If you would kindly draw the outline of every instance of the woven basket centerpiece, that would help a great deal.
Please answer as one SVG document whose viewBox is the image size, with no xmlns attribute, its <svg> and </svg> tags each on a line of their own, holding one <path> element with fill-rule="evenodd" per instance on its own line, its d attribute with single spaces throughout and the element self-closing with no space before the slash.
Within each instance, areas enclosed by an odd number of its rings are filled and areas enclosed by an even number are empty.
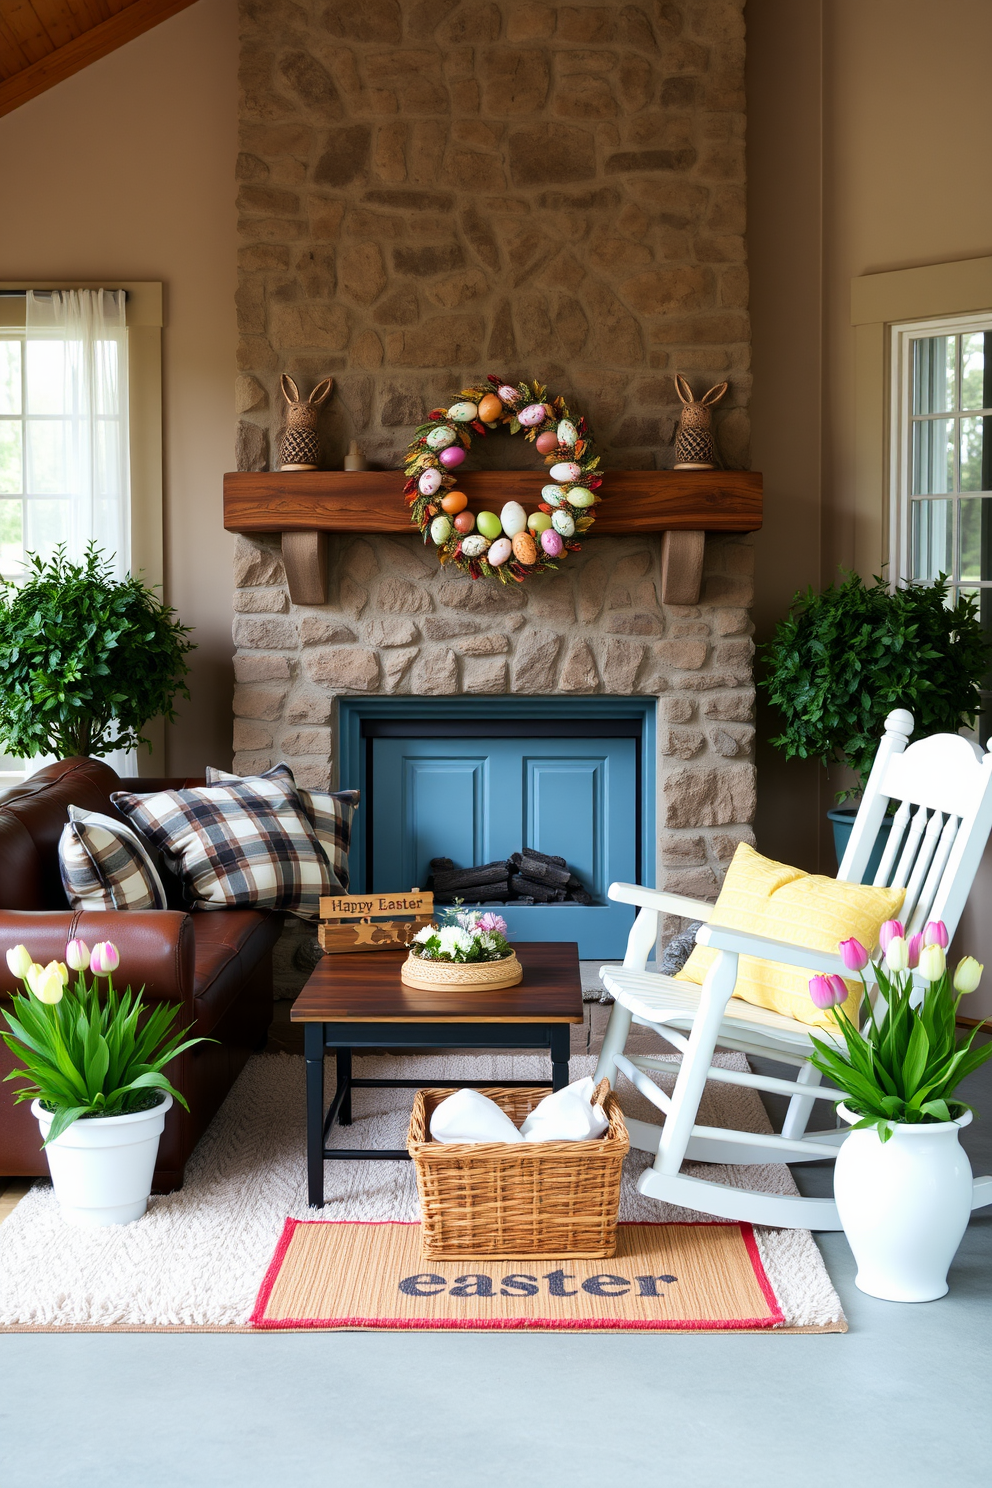
<svg viewBox="0 0 992 1488">
<path fill-rule="evenodd" d="M 523 968 L 514 952 L 499 960 L 462 963 L 433 959 L 424 959 L 411 951 L 401 967 L 401 979 L 405 984 L 419 989 L 490 990 L 513 986 L 522 980 Z"/>
</svg>

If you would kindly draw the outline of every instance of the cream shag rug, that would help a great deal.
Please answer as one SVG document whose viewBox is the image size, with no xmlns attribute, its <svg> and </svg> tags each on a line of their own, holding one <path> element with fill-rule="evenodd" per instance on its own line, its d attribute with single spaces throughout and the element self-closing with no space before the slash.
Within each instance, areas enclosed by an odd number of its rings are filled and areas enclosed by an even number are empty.
<svg viewBox="0 0 992 1488">
<path fill-rule="evenodd" d="M 0 1227 L 0 1328 L 193 1330 L 244 1327 L 287 1217 L 339 1219 L 415 1219 L 419 1211 L 412 1163 L 336 1161 L 325 1166 L 325 1210 L 313 1211 L 307 1205 L 305 1172 L 304 1059 L 282 1053 L 251 1058 L 188 1165 L 184 1187 L 174 1194 L 153 1198 L 147 1215 L 131 1225 L 88 1232 L 63 1223 L 50 1184 L 39 1180 Z M 765 1267 L 789 1328 L 844 1326 L 841 1306 L 809 1230 L 754 1229 Z M 547 1059 L 534 1055 L 377 1055 L 355 1060 L 355 1076 L 436 1080 L 475 1078 L 499 1084 L 508 1079 L 547 1079 Z M 404 1147 L 412 1094 L 410 1090 L 358 1090 L 353 1097 L 356 1119 L 350 1128 L 334 1130 L 333 1144 L 360 1147 Z M 701 1122 L 755 1130 L 771 1130 L 757 1094 L 743 1087 L 709 1084 Z M 620 1219 L 654 1222 L 706 1218 L 641 1196 L 634 1185 L 649 1156 L 632 1150 L 625 1166 Z M 721 1168 L 687 1165 L 685 1171 L 773 1192 L 797 1192 L 785 1165 Z M 623 1081 L 617 1091 L 628 1114 L 651 1120 L 652 1109 Z M 594 1071 L 595 1059 L 575 1056 L 569 1065 L 572 1080 Z M 742 1055 L 718 1056 L 729 1067 L 746 1068 Z M 328 1100 L 334 1080 L 328 1065 Z"/>
</svg>

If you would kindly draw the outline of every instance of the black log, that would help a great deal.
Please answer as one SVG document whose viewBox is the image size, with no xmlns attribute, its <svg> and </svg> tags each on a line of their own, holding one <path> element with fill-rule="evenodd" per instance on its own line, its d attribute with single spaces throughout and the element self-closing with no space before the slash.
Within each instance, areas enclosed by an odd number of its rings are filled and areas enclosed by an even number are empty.
<svg viewBox="0 0 992 1488">
<path fill-rule="evenodd" d="M 491 863 L 463 869 L 438 870 L 433 874 L 435 891 L 446 895 L 457 894 L 466 889 L 507 880 L 508 868 L 506 860 L 499 860 Z"/>
<path fill-rule="evenodd" d="M 556 855 L 551 855 L 542 853 L 535 849 L 523 849 L 523 855 L 554 866 L 563 867 L 567 866 L 566 859 Z"/>
<path fill-rule="evenodd" d="M 454 861 L 447 857 L 439 857 L 431 860 L 429 866 L 435 870 L 449 870 L 455 867 Z"/>
<path fill-rule="evenodd" d="M 522 854 L 520 871 L 528 879 L 558 887 L 566 886 L 572 876 L 568 867 L 551 861 L 546 856 L 536 855 L 526 850 Z"/>
<path fill-rule="evenodd" d="M 535 883 L 518 875 L 510 877 L 509 883 L 511 890 L 516 894 L 529 897 L 539 903 L 548 903 L 563 902 L 565 897 L 564 890 L 553 886 Z"/>
<path fill-rule="evenodd" d="M 468 904 L 482 904 L 492 901 L 505 902 L 512 897 L 507 880 L 505 879 L 500 882 L 496 882 L 486 885 L 466 888 L 460 891 L 454 896 Z"/>
</svg>

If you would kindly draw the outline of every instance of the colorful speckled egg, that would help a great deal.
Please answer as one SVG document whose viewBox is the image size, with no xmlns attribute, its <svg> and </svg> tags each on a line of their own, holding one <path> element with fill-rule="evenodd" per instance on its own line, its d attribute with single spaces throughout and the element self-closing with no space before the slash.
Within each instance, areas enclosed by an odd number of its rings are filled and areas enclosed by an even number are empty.
<svg viewBox="0 0 992 1488">
<path fill-rule="evenodd" d="M 504 505 L 499 516 L 503 531 L 511 539 L 518 533 L 525 530 L 527 526 L 527 515 L 522 505 L 514 500 Z"/>
<path fill-rule="evenodd" d="M 542 424 L 546 417 L 546 409 L 543 403 L 529 404 L 518 413 L 517 418 L 522 427 L 528 428 Z"/>
<path fill-rule="evenodd" d="M 478 407 L 475 403 L 467 401 L 458 401 L 448 409 L 448 418 L 457 423 L 465 423 L 470 422 L 478 416 Z"/>
<path fill-rule="evenodd" d="M 473 534 L 463 539 L 461 545 L 462 554 L 468 558 L 478 558 L 484 555 L 490 546 L 489 540 L 479 534 Z"/>
<path fill-rule="evenodd" d="M 430 528 L 430 534 L 434 543 L 439 546 L 444 544 L 450 536 L 452 531 L 452 524 L 448 517 L 443 515 L 438 515 L 432 520 Z"/>
<path fill-rule="evenodd" d="M 575 425 L 569 420 L 565 419 L 559 422 L 557 428 L 557 440 L 562 446 L 572 447 L 576 444 L 578 437 L 578 432 Z"/>
<path fill-rule="evenodd" d="M 521 395 L 518 389 L 508 385 L 503 385 L 498 388 L 498 396 L 502 403 L 512 407 L 521 401 Z"/>
<path fill-rule="evenodd" d="M 556 485 L 547 484 L 542 487 L 541 496 L 544 502 L 553 506 L 559 506 L 564 499 L 565 494 L 563 489 Z"/>
<path fill-rule="evenodd" d="M 578 481 L 581 477 L 581 467 L 573 461 L 567 461 L 553 465 L 549 472 L 553 480 L 564 483 L 570 483 Z"/>
<path fill-rule="evenodd" d="M 494 422 L 502 416 L 504 409 L 500 398 L 491 393 L 484 396 L 480 401 L 478 407 L 478 415 L 481 420 L 488 423 Z"/>
<path fill-rule="evenodd" d="M 441 425 L 430 430 L 426 436 L 426 444 L 431 450 L 438 451 L 453 444 L 457 439 L 456 431 L 448 425 Z"/>
<path fill-rule="evenodd" d="M 514 555 L 519 562 L 525 565 L 531 565 L 535 563 L 537 558 L 537 550 L 534 540 L 528 532 L 520 532 L 513 538 L 512 547 Z"/>
<path fill-rule="evenodd" d="M 590 507 L 596 503 L 596 497 L 593 491 L 581 486 L 573 486 L 566 492 L 566 499 L 569 504 L 578 508 Z"/>
<path fill-rule="evenodd" d="M 551 528 L 542 532 L 540 539 L 542 548 L 549 557 L 559 557 L 564 549 L 563 539 L 555 529 Z"/>
<path fill-rule="evenodd" d="M 422 495 L 431 496 L 441 487 L 442 481 L 441 471 L 435 467 L 430 467 L 421 474 L 418 481 L 418 489 Z"/>
<path fill-rule="evenodd" d="M 512 553 L 512 544 L 509 538 L 503 537 L 493 542 L 488 551 L 487 560 L 492 567 L 499 567 L 509 559 Z"/>
<path fill-rule="evenodd" d="M 439 457 L 440 462 L 446 469 L 450 470 L 460 465 L 466 459 L 466 452 L 463 446 L 456 444 L 441 450 Z"/>
<path fill-rule="evenodd" d="M 560 510 L 555 512 L 552 517 L 553 527 L 563 538 L 569 538 L 573 536 L 575 529 L 575 521 L 567 511 Z"/>
</svg>

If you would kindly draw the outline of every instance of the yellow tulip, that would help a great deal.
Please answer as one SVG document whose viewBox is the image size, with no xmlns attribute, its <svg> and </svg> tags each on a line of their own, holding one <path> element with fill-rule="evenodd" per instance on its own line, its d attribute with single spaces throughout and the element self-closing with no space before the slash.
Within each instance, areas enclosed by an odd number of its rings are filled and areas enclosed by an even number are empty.
<svg viewBox="0 0 992 1488">
<path fill-rule="evenodd" d="M 975 991 L 979 985 L 984 968 L 983 964 L 978 962 L 976 958 L 969 955 L 960 960 L 954 974 L 953 981 L 954 988 L 957 992 L 967 994 Z"/>
<path fill-rule="evenodd" d="M 53 962 L 43 970 L 32 990 L 40 1001 L 49 1005 L 55 1005 L 61 1001 L 64 993 L 64 985 L 58 963 Z"/>
<path fill-rule="evenodd" d="M 13 976 L 19 980 L 24 980 L 32 963 L 32 958 L 24 944 L 19 944 L 6 952 L 6 961 Z"/>
<path fill-rule="evenodd" d="M 923 946 L 920 952 L 918 969 L 921 976 L 929 982 L 936 982 L 943 974 L 946 967 L 946 960 L 945 953 L 942 947 L 936 944 L 928 944 Z"/>
<path fill-rule="evenodd" d="M 38 963 L 32 963 L 25 972 L 24 979 L 27 983 L 31 991 L 35 991 L 36 985 L 38 981 L 44 972 L 44 968 Z"/>
<path fill-rule="evenodd" d="M 64 985 L 68 985 L 69 975 L 68 968 L 65 963 L 59 962 L 52 960 L 45 968 L 45 972 L 57 971 Z"/>
</svg>

